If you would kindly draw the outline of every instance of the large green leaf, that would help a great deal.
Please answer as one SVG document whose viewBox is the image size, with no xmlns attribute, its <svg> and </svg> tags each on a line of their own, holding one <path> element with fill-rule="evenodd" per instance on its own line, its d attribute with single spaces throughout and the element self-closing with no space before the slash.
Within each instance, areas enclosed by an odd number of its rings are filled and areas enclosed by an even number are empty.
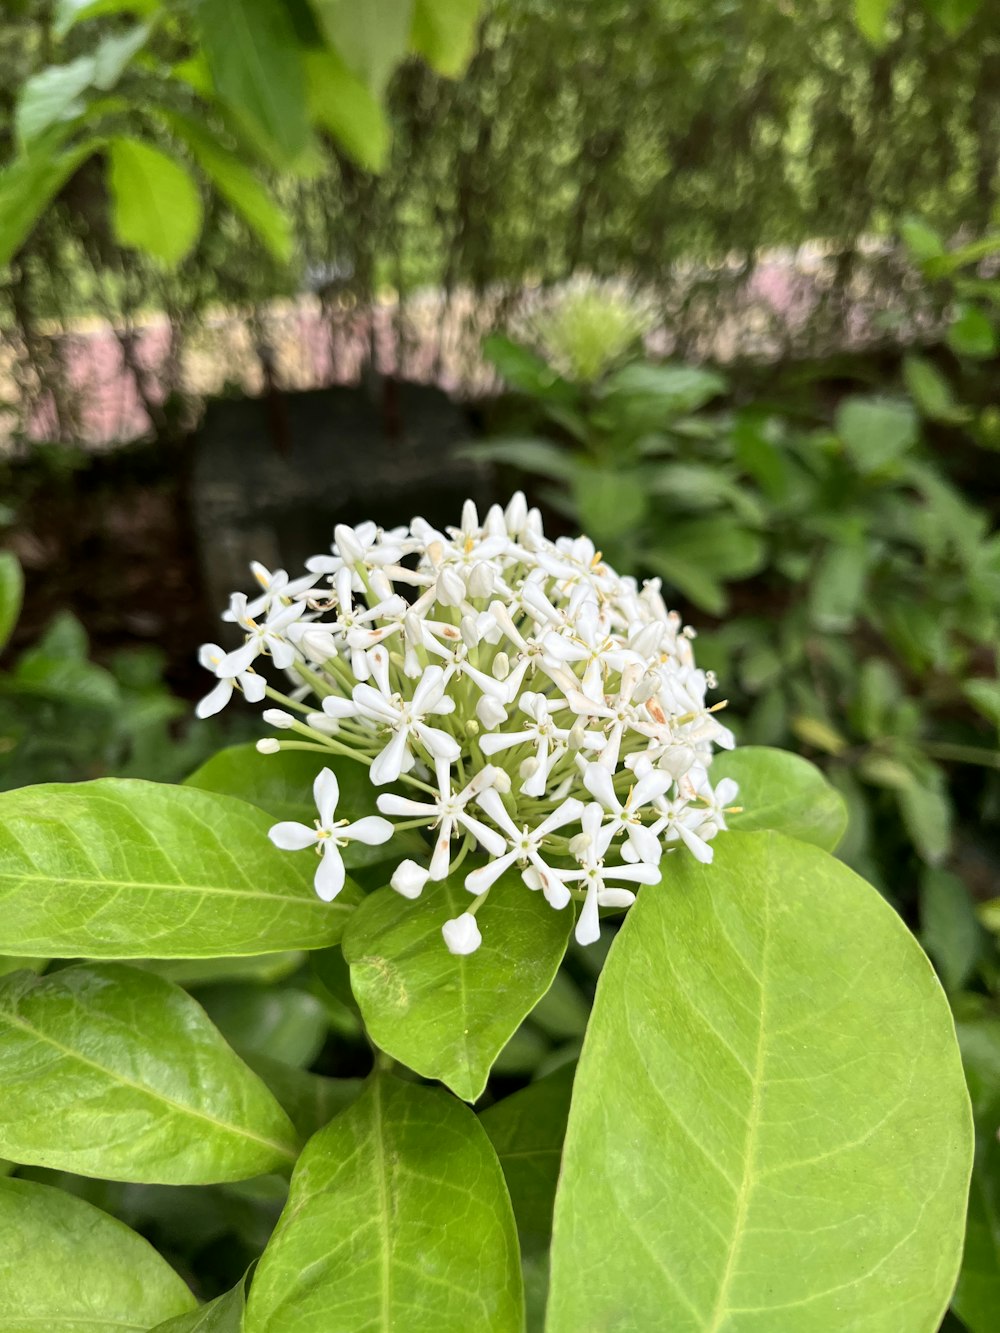
<svg viewBox="0 0 1000 1333">
<path fill-rule="evenodd" d="M 360 893 L 350 882 L 334 903 L 321 903 L 312 888 L 313 858 L 279 852 L 267 839 L 270 817 L 237 799 L 201 791 L 135 780 L 104 779 L 89 783 L 30 787 L 0 794 L 0 952 L 30 956 L 125 958 L 131 957 L 188 958 L 262 954 L 288 949 L 321 948 L 336 943 Z"/>
<path fill-rule="evenodd" d="M 199 235 L 202 219 L 202 206 L 198 190 L 186 169 L 160 149 L 136 139 L 116 136 L 108 143 L 109 184 L 113 201 L 113 217 L 116 236 L 121 243 L 141 250 L 169 265 L 175 265 L 189 252 Z"/>
<path fill-rule="evenodd" d="M 331 133 L 359 165 L 374 172 L 380 171 L 385 164 L 390 144 L 390 132 L 388 122 L 380 104 L 366 84 L 346 66 L 339 56 L 332 50 L 306 52 L 306 70 L 310 113 L 316 122 Z"/>
<path fill-rule="evenodd" d="M 76 169 L 93 153 L 97 145 L 96 140 L 88 140 L 68 149 L 61 148 L 60 139 L 63 131 L 58 127 L 26 155 L 20 157 L 0 172 L 0 268 L 8 264 L 29 236 L 42 213 Z"/>
<path fill-rule="evenodd" d="M 11 552 L 0 552 L 0 651 L 6 645 L 18 620 L 22 605 L 24 584 L 23 575 L 19 561 Z"/>
<path fill-rule="evenodd" d="M 669 1329 L 674 1333 L 803 1333 L 803 1329 L 933 1333 L 947 1304 L 959 1263 L 972 1147 L 970 1107 L 948 1006 L 927 959 L 896 913 L 874 889 L 824 852 L 778 833 L 721 834 L 711 867 L 680 858 L 662 886 L 644 889 L 612 948 L 601 980 L 576 1079 L 555 1212 L 549 1333 L 594 1329 Z"/>
<path fill-rule="evenodd" d="M 473 1113 L 440 1090 L 421 1087 L 376 1074 L 360 1098 L 309 1141 L 293 1174 L 288 1203 L 254 1276 L 246 1318 L 246 1333 L 358 1333 L 359 1329 L 404 1330 L 408 1333 L 519 1333 L 523 1326 L 521 1282 L 514 1221 L 500 1166 L 486 1136 Z"/>
<path fill-rule="evenodd" d="M 895 0 L 854 0 L 855 20 L 860 30 L 872 45 L 879 48 L 885 45 L 887 38 L 887 25 Z"/>
<path fill-rule="evenodd" d="M 167 119 L 175 133 L 182 139 L 221 195 L 256 233 L 271 253 L 281 262 L 287 262 L 291 256 L 292 238 L 288 218 L 256 177 L 236 154 L 221 146 L 215 136 L 207 132 L 198 121 L 178 113 L 170 113 Z"/>
<path fill-rule="evenodd" d="M 17 1179 L 0 1179 L 0 1232 L 4 1242 L 0 1250 L 0 1326 L 8 1333 L 141 1333 L 164 1320 L 193 1309 L 196 1301 L 181 1279 L 142 1237 L 94 1206 L 59 1189 Z"/>
<path fill-rule="evenodd" d="M 716 785 L 722 778 L 731 778 L 739 784 L 737 803 L 741 808 L 739 813 L 727 815 L 727 826 L 740 831 L 775 830 L 830 851 L 835 850 L 847 828 L 848 817 L 846 803 L 815 765 L 793 753 L 767 747 L 746 746 L 715 755 L 711 769 L 711 780 Z"/>
<path fill-rule="evenodd" d="M 407 52 L 413 9 L 413 0 L 371 0 L 359 5 L 355 0 L 311 0 L 312 7 L 327 40 L 337 51 L 351 71 L 365 82 L 377 96 L 381 95 L 391 73 Z"/>
<path fill-rule="evenodd" d="M 465 871 L 437 884 L 429 883 L 419 899 L 409 903 L 388 887 L 368 897 L 355 913 L 342 945 L 351 970 L 351 983 L 371 1039 L 386 1052 L 425 1077 L 439 1079 L 466 1101 L 475 1101 L 483 1091 L 494 1060 L 525 1017 L 550 986 L 566 948 L 574 917 L 570 908 L 556 913 L 539 894 L 526 889 L 518 871 L 509 871 L 496 882 L 477 915 L 483 941 L 477 952 L 459 957 L 449 952 L 440 933 L 443 923 L 467 910 L 473 899 L 463 887 Z"/>
<path fill-rule="evenodd" d="M 568 1064 L 481 1112 L 480 1121 L 492 1141 L 505 1176 L 517 1224 L 522 1251 L 526 1253 L 546 1250 L 551 1234 L 553 1208 L 576 1064 Z"/>
<path fill-rule="evenodd" d="M 876 472 L 905 454 L 918 440 L 917 417 L 911 404 L 905 400 L 863 397 L 850 397 L 838 409 L 836 423 L 837 431 L 858 469 L 865 474 Z"/>
<path fill-rule="evenodd" d="M 1000 1021 L 990 1016 L 957 1022 L 957 1030 L 971 1095 L 977 1131 L 976 1157 L 971 1186 L 963 1262 L 952 1305 L 970 1333 L 995 1333 L 1000 1302 L 1000 1143 L 997 1138 L 1000 1127 Z"/>
<path fill-rule="evenodd" d="M 440 73 L 454 78 L 461 73 L 472 55 L 481 0 L 414 0 L 410 41 L 414 50 L 423 56 Z"/>
<path fill-rule="evenodd" d="M 246 1299 L 245 1293 L 246 1285 L 245 1279 L 227 1292 L 198 1309 L 171 1319 L 157 1326 L 151 1333 L 242 1333 Z"/>
<path fill-rule="evenodd" d="M 0 1154 L 20 1162 L 110 1179 L 165 1184 L 197 1184 L 244 1179 L 281 1167 L 296 1157 L 293 1125 L 269 1092 L 230 1048 L 197 1003 L 181 989 L 151 973 L 113 963 L 70 967 L 42 978 L 22 971 L 0 979 L 0 1078 L 5 1092 L 0 1104 Z"/>
<path fill-rule="evenodd" d="M 311 825 L 317 815 L 311 788 L 315 777 L 324 766 L 336 773 L 340 789 L 339 812 L 353 820 L 377 813 L 377 789 L 371 784 L 366 766 L 348 759 L 305 751 L 281 751 L 274 755 L 261 755 L 252 743 L 222 749 L 184 780 L 186 785 L 237 797 L 264 810 L 277 821 L 291 820 Z M 426 855 L 427 847 L 416 830 L 407 830 L 394 835 L 390 843 L 374 846 L 354 841 L 343 849 L 344 865 L 351 868 Z"/>
<path fill-rule="evenodd" d="M 309 133 L 302 55 L 290 9 L 282 0 L 198 0 L 196 11 L 204 50 L 210 65 L 217 93 L 254 134 L 261 148 L 277 166 L 285 169 L 306 149 Z"/>
</svg>

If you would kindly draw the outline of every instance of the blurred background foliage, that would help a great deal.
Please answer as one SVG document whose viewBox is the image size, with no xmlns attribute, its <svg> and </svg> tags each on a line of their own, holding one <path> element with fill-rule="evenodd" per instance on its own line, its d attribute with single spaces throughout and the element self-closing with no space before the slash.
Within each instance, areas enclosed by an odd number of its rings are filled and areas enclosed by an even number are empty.
<svg viewBox="0 0 1000 1333">
<path fill-rule="evenodd" d="M 288 475 L 304 464 L 281 408 L 295 390 L 355 382 L 387 447 L 371 456 L 374 486 L 391 489 L 402 379 L 444 386 L 464 403 L 461 435 L 426 457 L 426 493 L 442 492 L 457 462 L 477 464 L 490 497 L 523 484 L 555 531 L 586 530 L 618 568 L 662 580 L 668 600 L 699 628 L 698 662 L 717 674 L 739 742 L 794 747 L 821 764 L 851 809 L 842 858 L 875 882 L 920 935 L 954 1004 L 980 1132 L 965 1266 L 948 1327 L 994 1333 L 1000 1308 L 1000 821 L 1000 535 L 1000 217 L 1000 29 L 988 0 L 822 0 L 806 9 L 780 0 L 392 0 L 18 0 L 0 13 L 0 546 L 0 786 L 118 774 L 179 780 L 222 744 L 252 737 L 243 715 L 190 728 L 194 650 L 217 631 L 203 608 L 213 551 L 188 514 L 211 438 L 195 433 L 204 401 L 221 390 L 258 394 L 270 428 L 240 448 L 276 452 Z M 368 1058 L 335 955 L 171 966 L 304 1126 L 322 1123 Z M 235 1281 L 272 1226 L 284 1190 L 272 1180 L 197 1193 L 60 1179 L 148 1233 L 209 1296 Z M 574 1062 L 595 982 L 593 959 L 577 957 L 502 1056 L 490 1097 Z M 319 445 L 335 474 L 369 443 L 339 437 L 332 424 Z M 136 410 L 108 415 L 108 383 L 127 386 Z M 84 355 L 103 335 L 106 379 Z"/>
</svg>

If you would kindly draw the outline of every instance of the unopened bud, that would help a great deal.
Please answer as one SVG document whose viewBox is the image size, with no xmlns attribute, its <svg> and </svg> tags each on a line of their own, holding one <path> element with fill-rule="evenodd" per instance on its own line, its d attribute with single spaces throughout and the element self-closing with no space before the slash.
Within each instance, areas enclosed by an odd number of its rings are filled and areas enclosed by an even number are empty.
<svg viewBox="0 0 1000 1333">
<path fill-rule="evenodd" d="M 510 670 L 510 661 L 507 652 L 500 651 L 496 655 L 493 661 L 491 669 L 494 678 L 501 681 L 508 677 Z"/>
<path fill-rule="evenodd" d="M 458 917 L 445 922 L 442 928 L 442 935 L 449 951 L 454 955 L 467 955 L 476 951 L 482 943 L 482 937 L 474 916 L 470 913 L 464 913 Z"/>
<path fill-rule="evenodd" d="M 275 738 L 270 738 L 263 738 L 257 741 L 256 746 L 257 752 L 263 755 L 271 755 L 280 752 L 280 742 Z"/>
<path fill-rule="evenodd" d="M 511 777 L 507 771 L 498 767 L 495 770 L 495 776 L 493 780 L 493 787 L 502 795 L 506 795 L 511 791 L 512 783 Z"/>
<path fill-rule="evenodd" d="M 333 634 L 317 628 L 307 629 L 302 635 L 300 645 L 307 658 L 314 662 L 323 663 L 337 656 L 337 649 Z"/>
<path fill-rule="evenodd" d="M 569 842 L 568 847 L 570 854 L 574 857 L 578 859 L 584 856 L 591 843 L 591 838 L 587 833 L 581 832 L 573 837 Z"/>
<path fill-rule="evenodd" d="M 500 726 L 506 720 L 508 715 L 506 710 L 499 700 L 487 694 L 482 694 L 476 704 L 476 714 L 479 720 L 488 731 Z"/>
<path fill-rule="evenodd" d="M 658 767 L 669 773 L 676 780 L 682 778 L 691 768 L 695 760 L 694 751 L 682 745 L 667 751 L 659 760 Z"/>
<path fill-rule="evenodd" d="M 656 692 L 659 687 L 660 682 L 658 674 L 654 672 L 647 672 L 637 686 L 632 696 L 632 702 L 637 705 L 645 704 Z"/>
<path fill-rule="evenodd" d="M 461 618 L 460 627 L 461 636 L 467 648 L 473 649 L 478 646 L 480 639 L 476 618 L 470 615 L 466 615 Z"/>
<path fill-rule="evenodd" d="M 290 714 L 280 709 L 270 708 L 263 711 L 262 716 L 265 723 L 273 728 L 284 730 L 292 728 L 297 720 Z"/>
<path fill-rule="evenodd" d="M 363 560 L 364 554 L 364 548 L 358 540 L 354 530 L 349 526 L 340 524 L 335 526 L 334 537 L 339 554 L 348 564 L 354 564 Z"/>
<path fill-rule="evenodd" d="M 481 730 L 479 722 L 475 719 L 471 718 L 466 720 L 465 725 L 465 731 L 468 736 L 473 737 L 478 735 Z"/>
<path fill-rule="evenodd" d="M 524 780 L 530 779 L 538 770 L 539 766 L 539 762 L 537 758 L 532 756 L 525 759 L 519 766 L 519 776 Z"/>
<path fill-rule="evenodd" d="M 453 569 L 443 569 L 437 580 L 436 591 L 437 601 L 444 606 L 460 606 L 465 598 L 466 593 L 465 584 L 461 578 Z"/>
<path fill-rule="evenodd" d="M 305 718 L 306 724 L 313 730 L 325 735 L 335 735 L 340 729 L 340 724 L 338 720 L 321 713 L 310 713 Z"/>
<path fill-rule="evenodd" d="M 582 718 L 578 718 L 570 730 L 568 738 L 568 746 L 571 751 L 577 751 L 581 749 L 585 743 L 586 735 L 584 721 Z"/>
<path fill-rule="evenodd" d="M 482 599 L 492 595 L 495 585 L 495 578 L 493 570 L 483 562 L 479 562 L 472 569 L 468 582 L 468 589 L 471 596 Z"/>
<path fill-rule="evenodd" d="M 429 877 L 429 871 L 410 859 L 404 859 L 397 867 L 390 880 L 390 886 L 403 897 L 410 899 L 415 899 L 419 897 Z"/>
</svg>

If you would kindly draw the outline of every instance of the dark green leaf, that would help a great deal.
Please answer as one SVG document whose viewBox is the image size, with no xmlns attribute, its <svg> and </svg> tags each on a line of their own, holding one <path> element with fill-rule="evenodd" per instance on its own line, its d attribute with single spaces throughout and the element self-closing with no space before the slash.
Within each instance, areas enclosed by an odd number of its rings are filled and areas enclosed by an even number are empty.
<svg viewBox="0 0 1000 1333">
<path fill-rule="evenodd" d="M 872 554 L 871 542 L 864 533 L 859 533 L 853 540 L 832 544 L 826 550 L 819 563 L 809 589 L 809 605 L 811 620 L 817 628 L 830 632 L 837 632 L 849 629 L 854 625 L 865 590 Z"/>
<path fill-rule="evenodd" d="M 958 1021 L 956 1027 L 972 1099 L 977 1131 L 976 1155 L 969 1200 L 964 1255 L 952 1306 L 970 1333 L 995 1333 L 997 1312 L 1000 1307 L 1000 1146 L 996 1129 L 1000 1123 L 1000 1022 L 990 1016 L 974 1020 Z"/>
<path fill-rule="evenodd" d="M 716 839 L 713 865 L 675 857 L 661 887 L 644 888 L 617 937 L 603 973 L 576 1079 L 555 1210 L 548 1333 L 575 1333 L 581 1329 L 760 1330 L 769 1333 L 859 1329 L 874 1333 L 937 1329 L 959 1266 L 972 1145 L 969 1104 L 948 1006 L 925 956 L 895 912 L 876 891 L 825 852 L 775 833 L 727 834 Z"/>
<path fill-rule="evenodd" d="M 965 29 L 982 7 L 982 0 L 924 0 L 925 5 L 939 22 L 949 36 L 956 37 Z"/>
<path fill-rule="evenodd" d="M 364 1083 L 359 1079 L 336 1079 L 314 1074 L 262 1055 L 250 1054 L 246 1060 L 266 1085 L 289 1116 L 302 1140 L 309 1138 L 358 1097 Z"/>
<path fill-rule="evenodd" d="M 734 751 L 718 753 L 713 759 L 710 774 L 713 785 L 724 778 L 734 779 L 739 785 L 738 805 L 742 807 L 739 813 L 727 815 L 728 827 L 740 831 L 774 830 L 830 851 L 835 850 L 847 828 L 847 809 L 841 796 L 828 782 L 817 767 L 802 757 L 782 750 L 763 747 L 741 746 Z"/>
<path fill-rule="evenodd" d="M 91 139 L 68 149 L 63 148 L 60 141 L 63 131 L 58 128 L 34 146 L 32 152 L 16 159 L 0 173 L 0 268 L 10 263 L 32 231 L 39 217 L 72 174 L 95 150 L 97 142 Z"/>
<path fill-rule="evenodd" d="M 968 412 L 956 403 L 951 387 L 946 379 L 929 360 L 912 354 L 904 360 L 904 380 L 921 413 L 929 419 L 945 422 L 961 422 L 967 418 Z"/>
<path fill-rule="evenodd" d="M 32 956 L 193 958 L 261 954 L 283 949 L 322 948 L 336 943 L 359 895 L 351 882 L 333 903 L 322 903 L 313 892 L 313 858 L 280 852 L 266 838 L 272 819 L 239 800 L 206 792 L 132 780 L 105 779 L 77 785 L 42 785 L 0 794 L 0 951 Z"/>
<path fill-rule="evenodd" d="M 581 525 L 598 544 L 619 540 L 636 530 L 645 519 L 648 507 L 648 494 L 641 475 L 627 470 L 598 469 L 576 467 L 572 485 L 575 509 Z"/>
<path fill-rule="evenodd" d="M 476 917 L 484 940 L 478 951 L 462 957 L 450 954 L 441 935 L 442 924 L 467 910 L 473 899 L 463 886 L 465 870 L 443 882 L 428 884 L 420 898 L 409 903 L 388 887 L 368 897 L 356 912 L 342 947 L 351 969 L 352 986 L 372 1040 L 386 1052 L 425 1077 L 440 1079 L 465 1101 L 475 1101 L 482 1092 L 495 1059 L 525 1017 L 550 986 L 565 951 L 573 920 L 572 910 L 554 911 L 539 893 L 528 891 L 517 871 L 509 871 L 496 882 Z"/>
<path fill-rule="evenodd" d="M 897 788 L 897 799 L 902 817 L 910 837 L 923 859 L 931 866 L 939 865 L 951 849 L 952 833 L 952 813 L 947 784 L 942 770 L 936 766 L 927 764 L 908 772 L 908 780 Z"/>
<path fill-rule="evenodd" d="M 946 341 L 955 354 L 977 360 L 990 358 L 996 355 L 998 347 L 997 333 L 991 320 L 976 306 L 969 304 L 962 304 L 958 311 L 946 334 Z"/>
<path fill-rule="evenodd" d="M 228 1042 L 243 1056 L 261 1054 L 297 1067 L 309 1067 L 322 1048 L 328 1026 L 323 1006 L 316 997 L 300 989 L 243 981 L 199 987 L 197 999 Z"/>
<path fill-rule="evenodd" d="M 193 246 L 201 230 L 202 206 L 198 190 L 186 169 L 160 149 L 136 139 L 116 137 L 108 143 L 109 185 L 112 196 L 115 234 L 121 244 L 139 249 L 171 266 L 180 262 Z"/>
<path fill-rule="evenodd" d="M 0 1324 L 11 1333 L 141 1333 L 164 1320 L 191 1310 L 196 1302 L 184 1282 L 142 1237 L 94 1206 L 61 1190 L 19 1179 L 0 1179 L 0 1232 L 5 1240 L 0 1252 Z"/>
<path fill-rule="evenodd" d="M 242 1333 L 244 1314 L 246 1306 L 245 1291 L 245 1282 L 241 1281 L 236 1287 L 192 1312 L 176 1317 L 156 1326 L 150 1333 Z"/>
<path fill-rule="evenodd" d="M 726 389 L 726 381 L 714 372 L 690 366 L 636 363 L 625 367 L 609 377 L 605 387 L 605 402 L 619 413 L 623 413 L 631 420 L 650 420 L 662 424 L 671 418 L 694 412 Z"/>
<path fill-rule="evenodd" d="M 53 34 L 58 39 L 62 39 L 77 22 L 94 17 L 125 13 L 130 13 L 142 16 L 150 15 L 157 8 L 158 0 L 56 0 L 54 13 Z"/>
<path fill-rule="evenodd" d="M 528 396 L 546 401 L 572 403 L 576 397 L 575 388 L 554 371 L 543 358 L 529 348 L 501 334 L 491 334 L 483 341 L 482 350 L 484 356 L 511 387 Z"/>
<path fill-rule="evenodd" d="M 579 465 L 570 452 L 544 440 L 529 438 L 503 438 L 488 440 L 464 447 L 460 450 L 461 456 L 479 461 L 490 461 L 516 468 L 527 473 L 541 476 L 552 480 L 570 482 L 574 479 Z"/>
<path fill-rule="evenodd" d="M 920 901 L 921 941 L 934 962 L 945 988 L 949 993 L 962 989 L 972 975 L 982 950 L 983 934 L 969 892 L 958 877 L 944 870 L 924 867 L 920 881 Z"/>
<path fill-rule="evenodd" d="M 519 1333 L 523 1326 L 521 1278 L 514 1220 L 500 1167 L 486 1135 L 473 1113 L 442 1091 L 405 1083 L 377 1074 L 360 1097 L 308 1143 L 293 1174 L 288 1203 L 255 1273 L 246 1316 L 246 1333 L 354 1333 L 363 1328 L 398 1329 L 407 1333 Z"/>
<path fill-rule="evenodd" d="M 69 967 L 42 978 L 21 971 L 0 980 L 0 1076 L 5 1090 L 0 1109 L 0 1153 L 18 1161 L 102 1178 L 168 1184 L 197 1184 L 242 1179 L 278 1168 L 296 1157 L 293 1126 L 258 1078 L 240 1061 L 194 1000 L 179 988 L 151 973 L 114 964 Z"/>
<path fill-rule="evenodd" d="M 1000 681 L 982 678 L 965 681 L 962 688 L 966 697 L 979 712 L 998 727 L 1000 727 Z"/>
<path fill-rule="evenodd" d="M 309 132 L 303 60 L 289 7 L 281 0 L 198 0 L 196 11 L 204 48 L 219 96 L 254 134 L 261 148 L 279 168 L 287 169 L 307 147 Z"/>
<path fill-rule="evenodd" d="M 484 1110 L 479 1118 L 494 1146 L 507 1182 L 523 1253 L 546 1250 L 550 1240 L 553 1208 L 576 1064 L 569 1064 Z"/>
</svg>

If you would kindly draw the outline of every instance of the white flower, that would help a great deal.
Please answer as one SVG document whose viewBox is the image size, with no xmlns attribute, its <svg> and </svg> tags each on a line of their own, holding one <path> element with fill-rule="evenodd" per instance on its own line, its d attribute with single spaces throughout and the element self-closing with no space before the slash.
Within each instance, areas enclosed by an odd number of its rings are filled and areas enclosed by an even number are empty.
<svg viewBox="0 0 1000 1333">
<path fill-rule="evenodd" d="M 231 699 L 234 689 L 238 685 L 248 702 L 257 703 L 264 698 L 266 690 L 266 680 L 249 668 L 225 674 L 224 668 L 227 658 L 225 651 L 218 645 L 209 643 L 201 646 L 198 656 L 200 664 L 214 673 L 218 678 L 217 684 L 197 705 L 195 710 L 197 718 L 204 719 L 219 713 Z"/>
<path fill-rule="evenodd" d="M 282 850 L 295 851 L 315 846 L 321 857 L 314 881 L 316 893 L 323 901 L 332 901 L 342 890 L 345 880 L 345 868 L 340 849 L 353 840 L 369 845 L 377 845 L 387 842 L 394 831 L 388 820 L 375 816 L 367 816 L 353 822 L 346 819 L 335 820 L 336 807 L 339 800 L 339 783 L 334 773 L 326 767 L 315 778 L 313 791 L 319 817 L 313 828 L 294 821 L 279 822 L 268 831 L 271 841 Z"/>
<path fill-rule="evenodd" d="M 559 872 L 563 882 L 581 881 L 586 889 L 586 897 L 575 928 L 576 941 L 582 945 L 594 943 L 599 935 L 599 906 L 627 907 L 634 901 L 635 895 L 632 891 L 606 885 L 607 878 L 642 884 L 656 884 L 662 876 L 658 867 L 646 864 L 613 866 L 605 867 L 604 861 L 611 835 L 607 828 L 602 827 L 603 811 L 599 803 L 586 806 L 581 819 L 584 845 L 578 857 L 580 870 Z"/>
<path fill-rule="evenodd" d="M 482 519 L 472 501 L 465 503 L 458 526 L 439 529 L 421 518 L 387 532 L 373 523 L 336 527 L 332 554 L 313 557 L 303 579 L 254 564 L 255 600 L 234 594 L 229 613 L 247 636 L 243 647 L 229 653 L 207 644 L 201 656 L 219 681 L 197 712 L 217 712 L 238 687 L 250 700 L 271 699 L 264 718 L 279 731 L 257 745 L 266 754 L 291 746 L 356 759 L 380 793 L 377 807 L 409 833 L 419 828 L 427 850 L 398 860 L 389 883 L 402 899 L 414 899 L 464 864 L 464 884 L 481 902 L 508 867 L 517 866 L 526 889 L 540 890 L 551 907 L 563 910 L 574 895 L 581 901 L 577 938 L 596 939 L 600 906 L 627 905 L 637 885 L 655 883 L 663 854 L 681 848 L 707 862 L 713 838 L 724 829 L 735 784 L 709 781 L 713 747 L 734 744 L 705 695 L 716 683 L 695 664 L 691 630 L 664 604 L 658 579 L 641 584 L 614 572 L 587 537 L 546 539 L 539 514 L 517 493 L 504 510 L 493 504 Z M 383 817 L 334 822 L 336 794 L 327 782 L 317 793 L 320 817 L 314 830 L 288 822 L 271 831 L 279 845 L 318 850 L 317 891 L 330 898 L 345 880 L 339 849 L 349 839 L 386 840 L 393 826 Z M 448 948 L 465 953 L 479 946 L 478 903 L 443 929 Z M 250 668 L 263 654 L 289 675 L 285 695 Z"/>
</svg>

